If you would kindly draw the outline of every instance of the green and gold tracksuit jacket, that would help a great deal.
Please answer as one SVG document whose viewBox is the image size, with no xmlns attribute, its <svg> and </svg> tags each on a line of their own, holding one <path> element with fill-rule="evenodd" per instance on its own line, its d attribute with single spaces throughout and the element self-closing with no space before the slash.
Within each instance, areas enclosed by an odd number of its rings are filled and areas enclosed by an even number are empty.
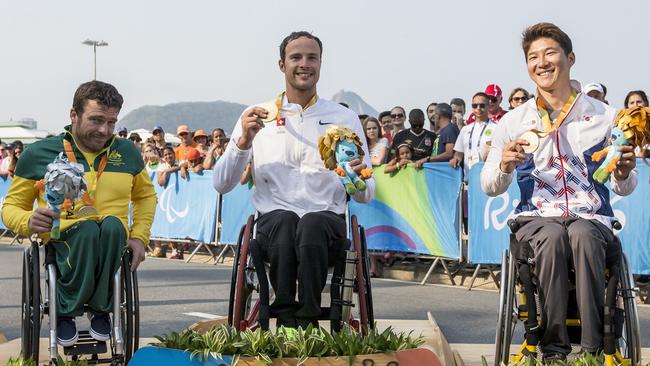
<svg viewBox="0 0 650 366">
<path fill-rule="evenodd" d="M 34 201 L 38 207 L 46 207 L 46 202 L 36 183 L 43 179 L 48 165 L 64 150 L 63 139 L 68 140 L 72 145 L 77 162 L 83 165 L 85 172 L 84 176 L 90 188 L 94 184 L 102 157 L 106 155 L 108 159 L 105 169 L 97 182 L 94 205 L 99 215 L 81 218 L 76 218 L 76 211 L 84 202 L 78 199 L 70 210 L 61 210 L 61 231 L 68 229 L 78 221 L 89 220 L 101 221 L 108 216 L 114 216 L 120 219 L 129 237 L 139 239 L 146 245 L 149 241 L 151 226 L 153 222 L 157 197 L 139 151 L 130 140 L 113 137 L 98 154 L 85 154 L 77 147 L 68 124 L 62 134 L 39 141 L 29 145 L 22 154 L 18 162 L 13 180 L 2 207 L 2 219 L 6 227 L 18 234 L 29 235 L 28 223 L 34 209 Z M 132 222 L 129 228 L 129 206 L 132 202 Z M 49 241 L 49 232 L 39 235 L 45 241 Z M 94 156 L 92 163 L 84 156 Z"/>
</svg>

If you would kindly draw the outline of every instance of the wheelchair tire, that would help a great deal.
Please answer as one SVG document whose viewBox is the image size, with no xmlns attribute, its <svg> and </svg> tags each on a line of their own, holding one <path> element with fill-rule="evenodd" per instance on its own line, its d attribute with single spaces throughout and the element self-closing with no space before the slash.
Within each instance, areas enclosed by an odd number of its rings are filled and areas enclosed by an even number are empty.
<svg viewBox="0 0 650 366">
<path fill-rule="evenodd" d="M 494 365 L 499 366 L 503 363 L 508 364 L 510 355 L 510 349 L 514 316 L 514 296 L 516 275 L 515 270 L 515 263 L 508 249 L 503 251 L 502 257 L 500 286 L 499 297 L 499 304 L 497 326 L 495 344 L 495 358 Z"/>
<path fill-rule="evenodd" d="M 629 268 L 629 263 L 625 255 L 622 255 L 620 270 L 620 289 L 622 294 L 623 306 L 625 314 L 624 327 L 623 335 L 624 339 L 619 339 L 619 348 L 624 358 L 629 359 L 632 365 L 641 363 L 641 339 L 638 312 L 634 286 L 635 286 L 634 280 Z"/>
<path fill-rule="evenodd" d="M 124 364 L 128 364 L 135 351 L 137 351 L 139 344 L 139 306 L 137 286 L 137 276 L 136 272 L 131 272 L 130 267 L 131 257 L 131 253 L 127 251 L 123 256 L 121 269 L 122 273 L 122 296 L 123 308 L 121 312 L 122 316 L 122 326 L 123 332 L 122 336 L 124 341 Z"/>
<path fill-rule="evenodd" d="M 38 362 L 39 356 L 40 327 L 41 323 L 40 300 L 40 263 L 39 248 L 37 242 L 32 242 L 31 246 L 25 249 L 23 258 L 22 297 L 22 312 L 21 321 L 22 325 L 21 338 L 21 351 L 25 360 L 32 358 L 34 360 Z"/>
<path fill-rule="evenodd" d="M 369 257 L 367 249 L 367 244 L 365 232 L 365 228 L 363 226 L 359 226 L 360 234 L 361 249 L 363 254 L 364 273 L 366 286 L 366 298 L 367 312 L 369 327 L 373 328 L 375 324 L 374 317 L 374 310 L 373 303 L 371 282 Z"/>
<path fill-rule="evenodd" d="M 233 266 L 235 281 L 231 285 L 231 293 L 234 297 L 234 301 L 231 301 L 232 311 L 232 317 L 231 325 L 239 329 L 243 320 L 246 315 L 246 309 L 250 304 L 250 292 L 247 290 L 245 274 L 250 253 L 250 243 L 254 222 L 254 216 L 251 215 L 248 219 L 242 235 L 241 245 L 239 245 L 236 261 L 236 267 Z M 234 286 L 234 294 L 233 293 Z"/>
<path fill-rule="evenodd" d="M 350 220 L 351 224 L 351 229 L 354 249 L 357 255 L 356 268 L 356 277 L 358 285 L 358 291 L 359 311 L 360 323 L 362 332 L 366 332 L 371 326 L 369 319 L 368 294 L 368 281 L 366 280 L 368 271 L 365 254 L 363 248 L 357 217 L 353 215 Z"/>
<path fill-rule="evenodd" d="M 235 291 L 236 287 L 235 285 L 237 278 L 237 274 L 239 266 L 239 261 L 241 250 L 241 246 L 243 238 L 244 233 L 246 226 L 242 226 L 239 233 L 237 242 L 237 246 L 233 262 L 233 266 L 231 276 L 231 282 L 228 307 L 228 324 L 233 324 L 232 319 L 233 321 L 235 295 Z"/>
</svg>

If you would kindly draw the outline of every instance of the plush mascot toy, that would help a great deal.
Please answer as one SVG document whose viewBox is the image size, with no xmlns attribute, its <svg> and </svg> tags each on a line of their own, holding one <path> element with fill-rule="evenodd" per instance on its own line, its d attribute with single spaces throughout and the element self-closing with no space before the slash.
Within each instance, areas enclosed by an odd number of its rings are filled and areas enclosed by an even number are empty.
<svg viewBox="0 0 650 366">
<path fill-rule="evenodd" d="M 595 162 L 605 159 L 594 173 L 592 178 L 601 183 L 605 183 L 609 178 L 612 172 L 616 169 L 616 165 L 621 156 L 621 152 L 617 151 L 619 146 L 630 144 L 643 148 L 646 144 L 650 143 L 650 108 L 646 107 L 638 107 L 631 109 L 625 109 L 620 111 L 617 116 L 612 131 L 612 144 L 604 149 L 594 153 L 591 160 Z"/>
<path fill-rule="evenodd" d="M 362 148 L 362 143 L 358 135 L 352 130 L 346 127 L 333 125 L 327 128 L 325 135 L 319 138 L 318 145 L 321 158 L 328 169 L 335 170 L 349 195 L 353 195 L 358 191 L 362 191 L 366 189 L 365 179 L 369 178 L 372 174 L 372 170 L 368 168 L 362 170 L 360 177 L 350 165 L 351 160 L 362 159 L 364 155 Z"/>
<path fill-rule="evenodd" d="M 44 192 L 44 198 L 47 204 L 47 208 L 53 210 L 56 215 L 53 221 L 50 235 L 52 239 L 60 239 L 60 217 L 61 209 L 66 210 L 72 208 L 74 200 L 78 199 L 87 190 L 87 184 L 83 176 L 84 172 L 83 166 L 75 162 L 69 162 L 62 152 L 53 162 L 49 164 L 43 180 L 37 182 L 36 186 Z"/>
</svg>

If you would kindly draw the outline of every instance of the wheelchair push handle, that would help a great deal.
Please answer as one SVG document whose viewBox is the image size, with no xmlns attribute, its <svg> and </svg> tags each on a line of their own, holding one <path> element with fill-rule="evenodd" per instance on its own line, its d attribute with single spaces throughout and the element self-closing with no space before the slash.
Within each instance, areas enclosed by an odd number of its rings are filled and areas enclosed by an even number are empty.
<svg viewBox="0 0 650 366">
<path fill-rule="evenodd" d="M 519 223 L 514 219 L 510 219 L 507 221 L 507 225 L 510 229 L 512 234 L 513 233 L 516 233 L 522 225 Z"/>
</svg>

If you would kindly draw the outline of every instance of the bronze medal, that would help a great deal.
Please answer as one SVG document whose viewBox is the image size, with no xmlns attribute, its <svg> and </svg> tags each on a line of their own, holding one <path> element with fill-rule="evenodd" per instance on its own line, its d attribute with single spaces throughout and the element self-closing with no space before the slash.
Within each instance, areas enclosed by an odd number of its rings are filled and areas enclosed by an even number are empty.
<svg viewBox="0 0 650 366">
<path fill-rule="evenodd" d="M 97 209 L 93 206 L 88 205 L 84 205 L 79 208 L 77 212 L 77 218 L 82 218 L 99 215 Z"/>
<path fill-rule="evenodd" d="M 537 132 L 531 131 L 527 131 L 520 136 L 520 139 L 527 141 L 530 145 L 522 145 L 522 147 L 525 153 L 533 153 L 538 149 L 540 141 L 540 137 Z"/>
</svg>

